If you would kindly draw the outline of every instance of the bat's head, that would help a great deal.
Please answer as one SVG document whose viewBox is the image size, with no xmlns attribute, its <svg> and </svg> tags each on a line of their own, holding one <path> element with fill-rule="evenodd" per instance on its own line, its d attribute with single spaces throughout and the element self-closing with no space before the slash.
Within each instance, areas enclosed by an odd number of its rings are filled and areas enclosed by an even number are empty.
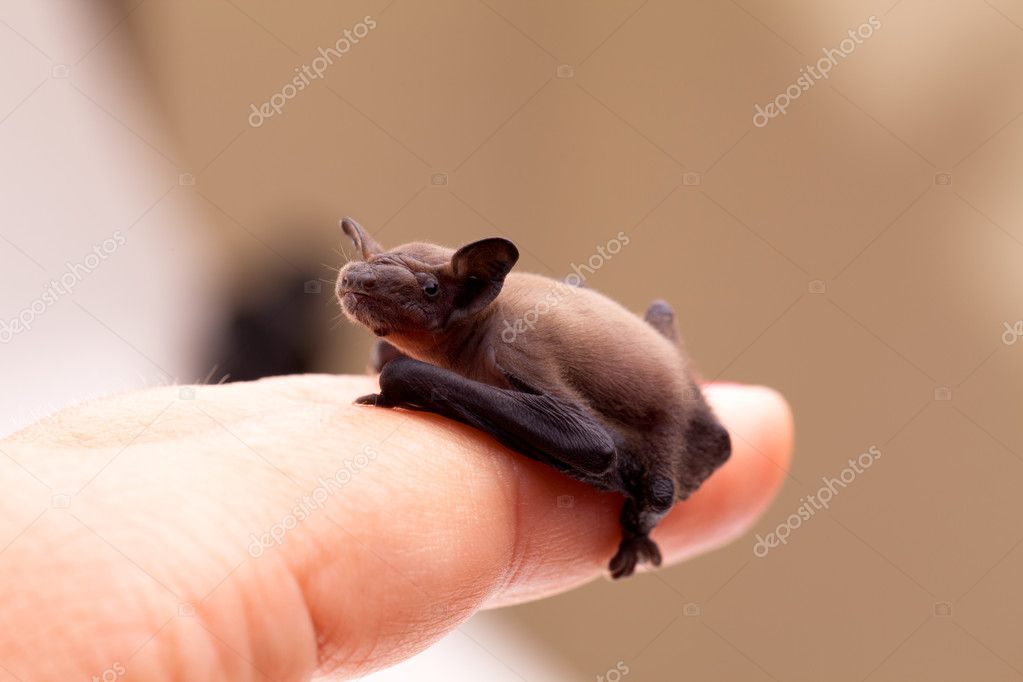
<svg viewBox="0 0 1023 682">
<path fill-rule="evenodd" d="M 489 238 L 474 242 L 455 250 L 427 243 L 410 243 L 385 252 L 353 219 L 345 218 L 340 226 L 354 244 L 359 259 L 350 262 L 339 271 L 335 291 L 344 313 L 352 320 L 365 326 L 379 336 L 439 332 L 457 323 L 472 322 L 500 293 L 506 276 L 518 259 L 518 249 L 504 238 Z"/>
</svg>

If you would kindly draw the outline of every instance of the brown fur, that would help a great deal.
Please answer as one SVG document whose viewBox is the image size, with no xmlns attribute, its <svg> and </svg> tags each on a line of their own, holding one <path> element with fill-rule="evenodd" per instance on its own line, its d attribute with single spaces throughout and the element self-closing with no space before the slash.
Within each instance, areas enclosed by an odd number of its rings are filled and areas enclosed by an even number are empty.
<svg viewBox="0 0 1023 682">
<path fill-rule="evenodd" d="M 677 344 L 672 314 L 666 304 L 654 303 L 643 320 L 600 293 L 533 274 L 508 273 L 519 254 L 511 243 L 495 237 L 456 250 L 425 243 L 412 243 L 384 252 L 355 222 L 346 219 L 342 226 L 362 253 L 364 260 L 350 262 L 340 271 L 336 291 L 346 316 L 366 326 L 409 357 L 484 384 L 508 390 L 541 393 L 579 407 L 601 424 L 614 440 L 615 456 L 608 470 L 594 476 L 564 464 L 558 468 L 597 487 L 621 491 L 628 499 L 622 520 L 626 541 L 630 535 L 644 537 L 674 500 L 687 498 L 728 456 L 729 440 L 703 399 L 682 349 Z M 638 553 L 654 563 L 660 562 L 655 547 Z M 620 562 L 615 576 L 632 572 Z"/>
</svg>

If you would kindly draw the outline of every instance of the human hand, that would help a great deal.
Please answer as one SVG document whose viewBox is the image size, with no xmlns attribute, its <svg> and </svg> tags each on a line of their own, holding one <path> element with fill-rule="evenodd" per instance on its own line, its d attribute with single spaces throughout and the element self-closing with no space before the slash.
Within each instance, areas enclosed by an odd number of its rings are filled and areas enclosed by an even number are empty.
<svg viewBox="0 0 1023 682">
<path fill-rule="evenodd" d="M 503 447 L 475 430 L 433 415 L 352 405 L 352 399 L 375 389 L 372 378 L 309 375 L 197 388 L 165 387 L 98 400 L 60 412 L 0 442 L 0 503 L 6 523 L 0 542 L 0 583 L 6 587 L 0 610 L 0 679 L 66 679 L 76 675 L 101 679 L 304 679 L 330 671 L 347 678 L 390 665 L 427 647 L 479 609 L 531 600 L 578 586 L 601 575 L 618 542 L 620 496 L 598 492 Z M 653 532 L 668 565 L 710 550 L 742 535 L 771 502 L 788 468 L 792 438 L 792 419 L 784 399 L 768 389 L 724 384 L 707 386 L 706 396 L 732 435 L 732 458 L 687 501 L 677 505 Z"/>
</svg>

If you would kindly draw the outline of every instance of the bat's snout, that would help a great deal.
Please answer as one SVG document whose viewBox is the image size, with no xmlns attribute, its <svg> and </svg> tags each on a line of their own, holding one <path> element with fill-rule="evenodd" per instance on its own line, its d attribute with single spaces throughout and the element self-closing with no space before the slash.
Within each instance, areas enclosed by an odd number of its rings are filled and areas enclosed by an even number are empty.
<svg viewBox="0 0 1023 682">
<path fill-rule="evenodd" d="M 372 267 L 364 263 L 354 262 L 343 268 L 338 277 L 337 288 L 338 293 L 360 293 L 367 294 L 371 293 L 377 283 L 377 276 Z"/>
</svg>

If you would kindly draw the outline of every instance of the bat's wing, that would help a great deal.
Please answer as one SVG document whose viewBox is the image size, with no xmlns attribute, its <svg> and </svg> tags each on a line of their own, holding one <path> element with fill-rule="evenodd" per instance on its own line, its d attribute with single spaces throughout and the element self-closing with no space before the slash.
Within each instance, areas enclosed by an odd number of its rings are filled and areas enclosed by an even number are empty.
<svg viewBox="0 0 1023 682">
<path fill-rule="evenodd" d="M 612 435 L 579 404 L 542 393 L 504 389 L 468 379 L 454 372 L 405 357 L 398 357 L 385 364 L 380 379 L 381 393 L 360 398 L 358 402 L 383 406 L 399 406 L 416 408 L 439 414 L 472 426 L 489 434 L 503 444 L 537 460 L 547 463 L 575 477 L 590 480 L 608 473 L 615 465 L 616 448 Z"/>
</svg>

